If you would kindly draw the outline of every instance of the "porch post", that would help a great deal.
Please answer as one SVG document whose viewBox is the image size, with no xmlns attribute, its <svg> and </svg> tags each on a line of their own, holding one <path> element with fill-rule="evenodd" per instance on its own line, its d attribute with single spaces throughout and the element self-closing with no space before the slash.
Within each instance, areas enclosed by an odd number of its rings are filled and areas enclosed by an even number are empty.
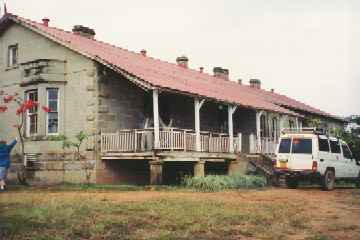
<svg viewBox="0 0 360 240">
<path fill-rule="evenodd" d="M 204 99 L 200 100 L 196 98 L 195 98 L 194 102 L 195 110 L 195 124 L 196 142 L 196 151 L 201 151 L 201 143 L 200 126 L 200 110 L 205 101 Z"/>
<path fill-rule="evenodd" d="M 257 141 L 257 145 L 256 149 L 258 153 L 259 152 L 261 151 L 261 117 L 264 112 L 265 111 L 257 111 L 256 114 L 256 131 Z"/>
<path fill-rule="evenodd" d="M 280 127 L 279 125 L 280 129 L 280 135 L 281 133 L 281 132 L 284 127 L 284 122 L 286 118 L 286 115 L 282 115 L 281 114 L 279 123 Z"/>
<path fill-rule="evenodd" d="M 296 119 L 296 129 L 299 129 L 299 120 L 297 116 Z"/>
<path fill-rule="evenodd" d="M 202 161 L 200 160 L 194 164 L 194 177 L 204 177 L 205 175 L 205 161 Z"/>
<path fill-rule="evenodd" d="M 303 128 L 302 121 L 301 119 L 299 122 L 299 128 L 302 129 Z"/>
<path fill-rule="evenodd" d="M 280 134 L 280 126 L 281 116 L 279 117 L 278 115 L 276 118 L 277 121 L 276 124 L 275 128 L 276 126 L 275 136 L 274 134 L 275 138 L 276 143 L 277 142 L 279 138 Z"/>
<path fill-rule="evenodd" d="M 234 143 L 233 122 L 233 115 L 237 108 L 237 106 L 229 105 L 228 106 L 228 125 L 229 143 L 229 152 L 232 153 L 234 152 Z"/>
<path fill-rule="evenodd" d="M 150 168 L 150 185 L 161 185 L 163 181 L 163 163 L 155 160 L 156 161 L 151 161 L 149 162 Z"/>
<path fill-rule="evenodd" d="M 160 147 L 160 138 L 159 121 L 159 114 L 158 99 L 159 91 L 158 89 L 154 89 L 153 92 L 153 110 L 154 128 L 154 147 L 155 149 L 159 149 Z"/>
</svg>

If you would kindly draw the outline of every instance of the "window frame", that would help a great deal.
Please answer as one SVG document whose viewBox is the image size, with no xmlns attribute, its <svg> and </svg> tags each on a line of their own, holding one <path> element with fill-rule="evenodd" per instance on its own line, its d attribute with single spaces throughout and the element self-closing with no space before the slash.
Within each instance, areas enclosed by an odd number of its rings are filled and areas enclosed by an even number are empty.
<svg viewBox="0 0 360 240">
<path fill-rule="evenodd" d="M 13 45 L 9 45 L 7 51 L 7 67 L 14 67 L 18 65 L 18 53 L 19 51 L 18 44 L 11 44 Z M 15 58 L 13 54 L 15 50 Z"/>
<path fill-rule="evenodd" d="M 295 129 L 295 121 L 293 120 L 289 120 L 289 128 L 291 129 Z"/>
<path fill-rule="evenodd" d="M 340 143 L 341 147 L 342 154 L 343 158 L 348 159 L 353 159 L 353 155 L 350 149 L 347 144 L 343 143 Z M 345 147 L 350 154 L 349 158 L 348 156 L 347 158 L 344 154 L 344 149 Z"/>
<path fill-rule="evenodd" d="M 314 151 L 313 146 L 313 138 L 307 138 L 292 137 L 291 142 L 291 148 L 290 153 L 293 154 L 297 154 L 312 155 Z M 310 150 L 312 151 L 308 152 L 294 152 L 294 140 L 303 141 L 305 142 L 310 141 L 310 145 L 307 146 L 310 146 Z M 297 151 L 299 151 L 298 149 Z"/>
<path fill-rule="evenodd" d="M 339 140 L 339 139 L 334 140 L 336 139 L 329 139 L 330 149 L 331 153 L 334 154 L 342 154 L 342 150 L 340 141 Z M 333 152 L 333 149 L 331 145 L 331 142 L 336 142 L 338 143 L 339 151 L 340 152 Z"/>
<path fill-rule="evenodd" d="M 275 117 L 273 117 L 272 120 L 272 137 L 273 139 L 277 139 L 278 137 L 278 119 Z"/>
<path fill-rule="evenodd" d="M 267 124 L 268 126 L 267 117 L 265 115 L 261 115 L 260 118 L 260 136 L 263 138 L 269 137 L 268 131 L 268 127 Z"/>
<path fill-rule="evenodd" d="M 330 143 L 328 138 L 324 136 L 325 137 L 319 136 L 318 137 L 318 151 L 320 152 L 327 153 L 331 153 L 331 148 Z M 327 141 L 328 151 L 322 151 L 320 148 L 320 140 L 325 140 Z"/>
<path fill-rule="evenodd" d="M 48 87 L 50 88 L 46 88 L 46 106 L 49 107 L 50 107 L 49 100 L 49 90 L 53 90 L 56 89 L 57 91 L 57 111 L 51 111 L 46 113 L 46 135 L 50 136 L 59 135 L 60 119 L 60 111 L 59 113 L 60 105 L 60 95 L 59 97 L 60 92 L 59 88 L 53 87 Z M 49 113 L 57 113 L 57 121 L 58 119 L 57 128 L 57 132 L 55 133 L 49 133 Z M 50 110 L 52 110 L 51 107 Z"/>
<path fill-rule="evenodd" d="M 281 138 L 279 142 L 278 153 L 281 154 L 291 154 L 292 148 L 292 138 L 290 137 L 283 137 L 285 138 Z M 285 151 L 280 152 L 281 146 L 283 145 L 281 145 L 284 140 L 286 141 L 290 141 L 289 147 L 289 151 L 287 152 L 283 152 Z"/>
<path fill-rule="evenodd" d="M 31 114 L 30 110 L 26 110 L 25 118 L 25 133 L 26 137 L 30 137 L 35 136 L 38 134 L 39 118 L 39 111 L 38 106 L 33 107 L 36 108 L 36 112 L 32 113 Z M 35 93 L 36 93 L 36 102 L 38 102 L 39 97 L 39 93 L 38 89 L 30 89 L 32 90 L 27 90 L 25 93 L 25 99 L 26 101 L 30 100 L 30 94 Z M 36 115 L 36 125 L 35 132 L 33 133 L 31 133 L 31 125 L 30 127 L 31 122 L 30 117 L 34 115 Z"/>
</svg>

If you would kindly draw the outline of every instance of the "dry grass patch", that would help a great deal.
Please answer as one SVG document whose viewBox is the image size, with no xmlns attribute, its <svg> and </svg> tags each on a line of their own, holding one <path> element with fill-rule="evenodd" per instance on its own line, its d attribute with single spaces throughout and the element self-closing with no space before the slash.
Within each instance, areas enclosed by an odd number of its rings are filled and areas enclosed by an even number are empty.
<svg viewBox="0 0 360 240">
<path fill-rule="evenodd" d="M 69 191 L 53 192 L 49 190 L 9 192 L 0 196 L 0 239 L 33 240 L 59 240 L 88 239 L 92 240 L 105 239 L 251 239 L 343 239 L 341 233 L 349 234 L 347 239 L 358 239 L 353 237 L 360 230 L 359 225 L 346 222 L 341 225 L 337 223 L 344 218 L 338 212 L 337 199 L 346 199 L 348 203 L 353 197 L 352 193 L 345 198 L 338 198 L 336 194 L 331 193 L 327 194 L 318 190 L 287 190 L 272 189 L 263 191 L 250 190 L 246 191 L 211 193 L 200 193 L 175 191 L 138 191 L 134 192 L 102 191 Z M 331 218 L 335 213 L 339 218 Z"/>
</svg>

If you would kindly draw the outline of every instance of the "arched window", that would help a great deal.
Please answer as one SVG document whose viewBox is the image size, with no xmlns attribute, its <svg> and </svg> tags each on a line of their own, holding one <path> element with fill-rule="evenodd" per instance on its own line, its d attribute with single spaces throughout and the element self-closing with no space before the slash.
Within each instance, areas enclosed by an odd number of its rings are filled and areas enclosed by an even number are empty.
<svg viewBox="0 0 360 240">
<path fill-rule="evenodd" d="M 289 120 L 289 128 L 291 129 L 295 128 L 295 124 L 293 120 Z"/>
<path fill-rule="evenodd" d="M 275 116 L 272 120 L 272 138 L 276 139 L 278 134 L 278 120 Z"/>
<path fill-rule="evenodd" d="M 266 124 L 267 126 L 266 121 L 266 117 L 263 115 L 261 115 L 260 120 L 260 133 L 261 137 L 266 137 L 267 135 L 267 133 L 266 128 L 267 130 Z"/>
</svg>

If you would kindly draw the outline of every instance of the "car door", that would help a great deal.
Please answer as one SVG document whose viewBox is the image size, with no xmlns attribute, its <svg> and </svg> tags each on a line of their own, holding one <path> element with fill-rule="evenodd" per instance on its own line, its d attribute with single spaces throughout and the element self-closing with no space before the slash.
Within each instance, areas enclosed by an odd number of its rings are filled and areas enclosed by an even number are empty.
<svg viewBox="0 0 360 240">
<path fill-rule="evenodd" d="M 341 142 L 342 153 L 343 157 L 344 165 L 344 171 L 346 176 L 344 177 L 353 178 L 354 178 L 358 176 L 358 168 L 355 161 L 352 156 L 352 154 L 349 148 L 345 142 Z"/>
<path fill-rule="evenodd" d="M 289 168 L 293 170 L 310 170 L 312 169 L 313 159 L 313 139 L 312 135 L 308 136 L 293 136 L 292 140 L 291 149 L 291 154 L 289 160 Z"/>
<path fill-rule="evenodd" d="M 338 178 L 342 178 L 346 176 L 345 173 L 344 169 L 345 165 L 343 161 L 342 160 L 342 154 L 339 140 L 336 138 L 330 137 L 329 140 L 331 152 L 331 160 L 335 169 L 335 176 Z"/>
<path fill-rule="evenodd" d="M 332 157 L 330 150 L 329 140 L 327 136 L 323 135 L 319 135 L 318 138 L 318 157 L 317 155 L 318 163 L 318 171 L 323 175 L 325 172 L 327 167 L 333 167 L 335 168 L 336 163 L 336 159 Z"/>
</svg>

